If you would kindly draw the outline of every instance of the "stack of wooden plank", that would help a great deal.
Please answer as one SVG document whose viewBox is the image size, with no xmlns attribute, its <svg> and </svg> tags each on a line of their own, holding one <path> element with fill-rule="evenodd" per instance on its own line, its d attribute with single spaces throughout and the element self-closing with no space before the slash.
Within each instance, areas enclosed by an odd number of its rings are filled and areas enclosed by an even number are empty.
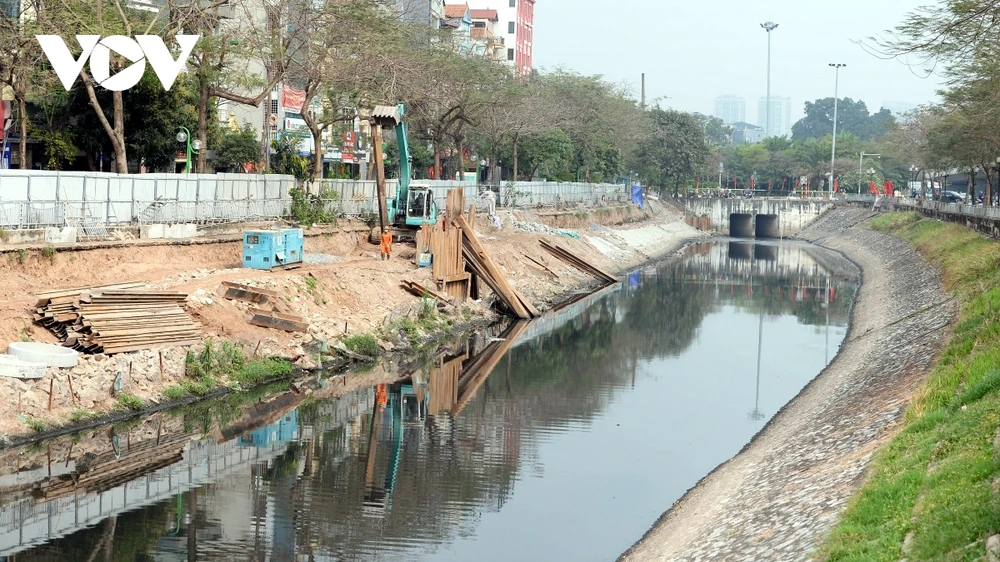
<svg viewBox="0 0 1000 562">
<path fill-rule="evenodd" d="M 136 282 L 100 287 L 87 287 L 39 293 L 33 320 L 47 328 L 62 341 L 63 345 L 87 353 L 103 353 L 110 354 L 141 350 L 164 345 L 190 345 L 199 342 L 200 330 L 182 306 L 188 296 L 184 293 L 164 291 L 143 291 L 134 289 L 144 284 Z"/>
<path fill-rule="evenodd" d="M 248 310 L 248 323 L 257 326 L 283 330 L 289 332 L 308 332 L 309 325 L 305 318 L 291 313 L 291 309 L 282 296 L 275 291 L 229 282 L 222 282 L 216 292 L 225 299 L 249 303 L 255 306 Z"/>
<path fill-rule="evenodd" d="M 472 276 L 466 269 L 466 264 L 463 255 L 463 232 L 452 224 L 455 218 L 463 215 L 465 202 L 462 189 L 452 189 L 447 192 L 447 207 L 445 213 L 444 229 L 434 225 L 424 224 L 417 234 L 417 252 L 427 252 L 433 255 L 432 268 L 432 276 L 437 286 L 439 293 L 457 304 L 464 302 L 470 295 L 473 283 Z"/>
<path fill-rule="evenodd" d="M 586 274 L 590 275 L 608 284 L 615 283 L 618 281 L 615 277 L 596 267 L 568 251 L 560 247 L 550 244 L 543 240 L 539 242 L 543 248 L 557 258 Z"/>
<path fill-rule="evenodd" d="M 468 268 L 474 272 L 476 276 L 488 285 L 507 309 L 520 319 L 531 319 L 540 316 L 539 311 L 534 307 L 509 284 L 503 274 L 492 260 L 476 234 L 464 217 L 460 215 L 454 222 L 463 231 L 463 253 L 467 261 Z"/>
</svg>

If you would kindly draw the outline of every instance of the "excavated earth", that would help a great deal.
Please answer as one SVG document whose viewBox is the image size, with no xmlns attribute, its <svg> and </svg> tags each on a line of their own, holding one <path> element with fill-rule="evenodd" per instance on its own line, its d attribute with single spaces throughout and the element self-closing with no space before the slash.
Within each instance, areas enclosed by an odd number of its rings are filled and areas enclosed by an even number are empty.
<svg viewBox="0 0 1000 562">
<path fill-rule="evenodd" d="M 404 279 L 430 286 L 430 269 L 415 267 L 415 248 L 396 244 L 392 261 L 378 260 L 378 247 L 367 242 L 368 227 L 352 222 L 305 238 L 306 265 L 296 270 L 267 272 L 241 268 L 241 243 L 234 241 L 192 244 L 151 244 L 146 241 L 122 242 L 121 247 L 67 251 L 45 256 L 40 251 L 1 247 L 7 259 L 0 258 L 0 350 L 12 341 L 27 340 L 56 343 L 54 335 L 30 322 L 36 291 L 144 280 L 150 288 L 188 292 L 186 308 L 202 328 L 203 337 L 241 343 L 248 354 L 294 358 L 298 367 L 315 367 L 309 348 L 311 342 L 379 331 L 389 320 L 419 313 L 420 299 L 399 287 Z M 481 215 L 475 225 L 481 240 L 510 283 L 541 310 L 549 307 L 567 293 L 594 285 L 594 280 L 552 257 L 541 248 L 539 239 L 555 243 L 595 265 L 611 272 L 622 272 L 675 252 L 689 241 L 704 235 L 685 224 L 675 208 L 653 202 L 645 211 L 630 206 L 556 212 L 499 210 L 504 228 L 495 228 Z M 51 369 L 41 380 L 0 379 L 0 438 L 31 435 L 30 425 L 41 423 L 50 428 L 68 425 L 70 414 L 79 409 L 100 414 L 112 411 L 116 404 L 111 391 L 117 376 L 122 375 L 123 390 L 152 405 L 163 401 L 162 391 L 184 378 L 184 362 L 188 347 L 168 347 L 112 356 L 82 356 L 79 366 L 69 369 Z M 288 333 L 247 324 L 247 305 L 221 299 L 216 291 L 222 281 L 231 281 L 281 292 L 294 314 L 304 316 L 310 325 L 308 333 Z M 469 302 L 450 312 L 456 322 L 493 319 L 487 300 Z M 381 343 L 386 350 L 401 350 L 387 335 Z"/>
<path fill-rule="evenodd" d="M 620 560 L 628 562 L 654 560 L 687 561 L 800 561 L 808 558 L 835 525 L 853 491 L 863 482 L 873 453 L 897 432 L 904 412 L 948 334 L 958 309 L 955 301 L 942 290 L 938 274 L 905 241 L 858 226 L 872 214 L 863 209 L 841 206 L 827 212 L 798 236 L 805 240 L 840 252 L 860 268 L 862 281 L 853 309 L 849 332 L 835 360 L 769 423 L 741 453 L 712 472 L 682 498 Z"/>
</svg>

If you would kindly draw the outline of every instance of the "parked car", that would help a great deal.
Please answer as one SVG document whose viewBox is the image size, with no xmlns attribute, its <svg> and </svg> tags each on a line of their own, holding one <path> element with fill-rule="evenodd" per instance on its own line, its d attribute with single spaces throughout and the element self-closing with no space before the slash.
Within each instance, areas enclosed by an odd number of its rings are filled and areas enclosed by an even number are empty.
<svg viewBox="0 0 1000 562">
<path fill-rule="evenodd" d="M 948 203 L 960 203 L 965 201 L 966 195 L 962 193 L 954 191 L 945 191 L 940 194 L 940 201 Z"/>
</svg>

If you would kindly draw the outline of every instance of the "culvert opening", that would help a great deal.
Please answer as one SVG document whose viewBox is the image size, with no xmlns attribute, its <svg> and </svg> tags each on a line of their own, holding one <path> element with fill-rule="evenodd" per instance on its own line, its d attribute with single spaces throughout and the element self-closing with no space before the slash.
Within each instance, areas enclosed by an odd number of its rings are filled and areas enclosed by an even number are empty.
<svg viewBox="0 0 1000 562">
<path fill-rule="evenodd" d="M 730 215 L 730 236 L 735 237 L 750 238 L 754 237 L 754 225 L 753 214 L 734 213 Z"/>
<path fill-rule="evenodd" d="M 778 215 L 774 214 L 756 214 L 755 237 L 758 238 L 779 238 L 780 234 L 778 218 Z"/>
</svg>

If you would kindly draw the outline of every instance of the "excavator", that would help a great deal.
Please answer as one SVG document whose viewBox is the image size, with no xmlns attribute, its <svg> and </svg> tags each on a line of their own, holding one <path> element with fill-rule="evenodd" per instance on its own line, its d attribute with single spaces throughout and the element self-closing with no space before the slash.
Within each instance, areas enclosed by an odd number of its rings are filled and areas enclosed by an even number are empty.
<svg viewBox="0 0 1000 562">
<path fill-rule="evenodd" d="M 370 238 L 373 243 L 377 243 L 383 229 L 389 226 L 395 240 L 415 240 L 416 231 L 424 224 L 435 224 L 438 219 L 436 202 L 429 184 L 411 181 L 412 165 L 407 136 L 407 126 L 404 120 L 405 108 L 402 103 L 394 106 L 386 105 L 376 106 L 372 112 L 371 121 L 373 132 L 373 142 L 380 224 L 377 230 L 373 228 Z M 391 198 L 387 195 L 382 138 L 383 131 L 391 128 L 395 130 L 399 154 L 399 179 L 396 193 Z"/>
</svg>

